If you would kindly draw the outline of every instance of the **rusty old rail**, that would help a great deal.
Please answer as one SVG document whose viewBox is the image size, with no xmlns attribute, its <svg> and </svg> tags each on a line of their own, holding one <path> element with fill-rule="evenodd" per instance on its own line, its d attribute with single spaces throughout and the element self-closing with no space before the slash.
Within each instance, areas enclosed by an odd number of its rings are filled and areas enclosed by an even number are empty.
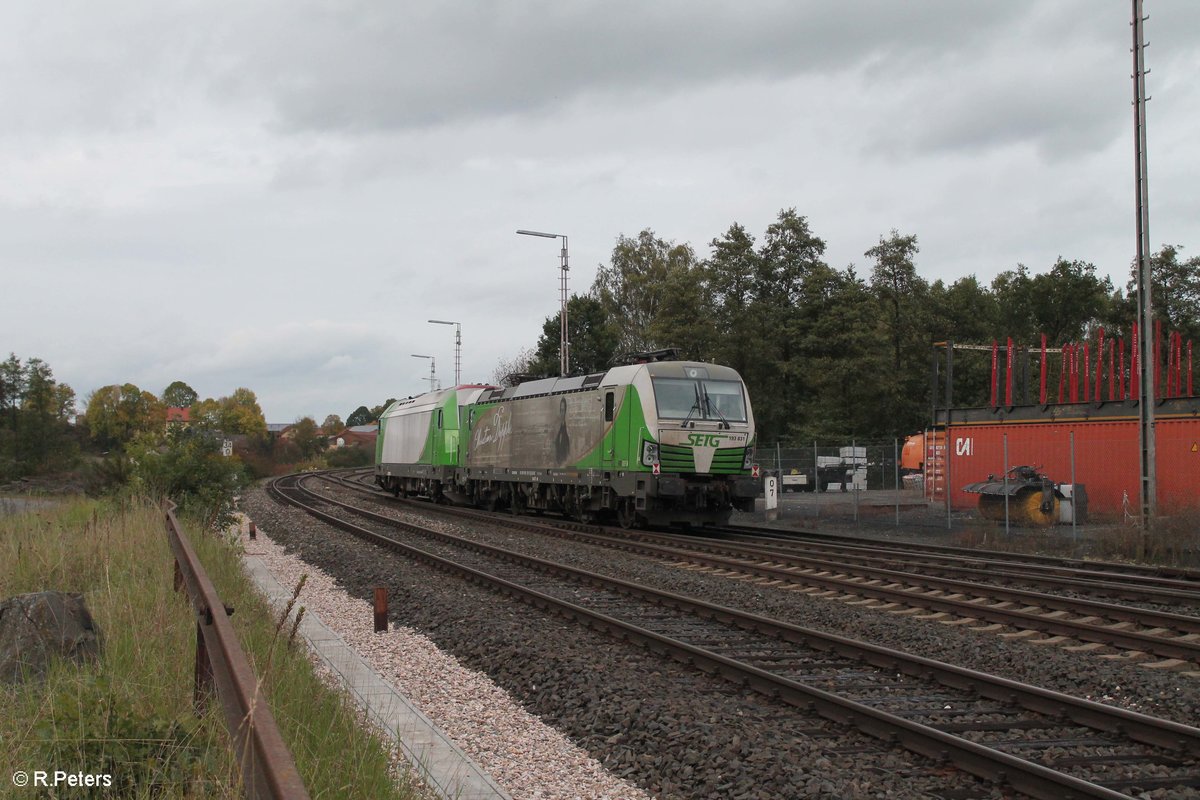
<svg viewBox="0 0 1200 800">
<path fill-rule="evenodd" d="M 196 690 L 197 708 L 202 707 L 214 684 L 242 772 L 246 796 L 255 800 L 287 798 L 306 800 L 309 796 L 296 768 L 295 763 L 283 740 L 257 680 L 228 618 L 232 611 L 223 604 L 174 514 L 174 504 L 169 504 L 165 513 L 168 540 L 175 557 L 175 588 L 185 587 L 197 619 Z"/>
</svg>

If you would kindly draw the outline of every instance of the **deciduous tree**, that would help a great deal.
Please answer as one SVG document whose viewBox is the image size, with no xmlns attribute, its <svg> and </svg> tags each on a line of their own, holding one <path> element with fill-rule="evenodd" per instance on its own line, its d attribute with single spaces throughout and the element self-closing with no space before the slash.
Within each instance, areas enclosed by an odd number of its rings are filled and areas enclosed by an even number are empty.
<svg viewBox="0 0 1200 800">
<path fill-rule="evenodd" d="M 167 386 L 162 393 L 161 401 L 167 408 L 189 408 L 199 399 L 197 392 L 185 382 L 177 380 Z"/>
<path fill-rule="evenodd" d="M 667 301 L 673 277 L 691 272 L 696 266 L 696 258 L 690 245 L 668 242 L 655 236 L 652 230 L 646 228 L 635 238 L 620 235 L 612 252 L 610 265 L 600 265 L 592 289 L 593 295 L 599 300 L 618 334 L 618 349 L 623 353 L 653 350 L 672 344 L 661 339 L 662 331 L 655 329 L 655 322 Z"/>
<path fill-rule="evenodd" d="M 618 346 L 619 336 L 614 324 L 599 300 L 592 296 L 572 295 L 568 302 L 568 330 L 570 342 L 570 371 L 574 374 L 586 374 L 607 369 L 611 364 Z M 545 320 L 534 356 L 524 369 L 527 373 L 555 376 L 559 374 L 561 342 L 561 311 Z"/>
<path fill-rule="evenodd" d="M 347 427 L 353 427 L 368 424 L 374 420 L 369 409 L 364 405 L 354 410 L 346 419 Z"/>
<path fill-rule="evenodd" d="M 305 458 L 311 458 L 324 449 L 326 441 L 320 434 L 315 421 L 310 417 L 306 416 L 297 420 L 293 426 L 293 441 L 299 449 L 301 454 Z"/>
<path fill-rule="evenodd" d="M 132 383 L 101 387 L 90 394 L 87 400 L 86 419 L 91 436 L 100 446 L 108 448 L 125 446 L 138 433 L 162 430 L 165 423 L 165 409 L 153 394 L 142 390 Z"/>
</svg>

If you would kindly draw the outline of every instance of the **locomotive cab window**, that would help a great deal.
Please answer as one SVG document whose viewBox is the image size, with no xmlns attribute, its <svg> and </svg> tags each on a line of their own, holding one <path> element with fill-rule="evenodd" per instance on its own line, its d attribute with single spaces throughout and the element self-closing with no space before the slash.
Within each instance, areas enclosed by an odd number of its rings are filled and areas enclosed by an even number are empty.
<svg viewBox="0 0 1200 800">
<path fill-rule="evenodd" d="M 605 421 L 612 421 L 614 418 L 615 397 L 614 392 L 610 391 L 605 393 L 605 402 L 604 417 Z"/>
<path fill-rule="evenodd" d="M 739 381 L 678 379 L 674 378 L 653 378 L 653 383 L 658 415 L 663 419 L 724 420 L 730 422 L 747 422 L 746 409 L 742 385 Z"/>
<path fill-rule="evenodd" d="M 436 426 L 440 431 L 443 427 L 443 410 L 439 409 L 437 413 Z"/>
</svg>

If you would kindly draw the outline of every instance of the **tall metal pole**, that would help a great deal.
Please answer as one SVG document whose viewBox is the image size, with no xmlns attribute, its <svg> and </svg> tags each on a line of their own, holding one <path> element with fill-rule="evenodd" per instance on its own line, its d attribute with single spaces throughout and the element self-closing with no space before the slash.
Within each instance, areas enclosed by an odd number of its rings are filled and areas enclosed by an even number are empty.
<svg viewBox="0 0 1200 800">
<path fill-rule="evenodd" d="M 461 385 L 461 324 L 455 321 L 451 321 L 432 319 L 428 319 L 429 323 L 448 325 L 454 325 L 456 328 L 455 369 L 455 386 Z"/>
<path fill-rule="evenodd" d="M 1145 94 L 1144 35 L 1143 0 L 1132 0 L 1132 14 L 1135 150 L 1137 259 L 1137 285 L 1141 338 L 1139 415 L 1139 441 L 1141 453 L 1141 518 L 1143 530 L 1148 532 L 1152 529 L 1156 515 L 1156 467 L 1154 406 L 1156 393 L 1153 332 L 1152 277 L 1150 261 L 1145 104 L 1148 99 Z"/>
<path fill-rule="evenodd" d="M 561 253 L 561 288 L 560 292 L 561 312 L 560 316 L 561 322 L 560 373 L 564 376 L 569 374 L 570 352 L 568 317 L 568 274 L 569 270 L 568 249 L 568 237 L 563 234 Z"/>
<path fill-rule="evenodd" d="M 436 362 L 435 357 L 427 355 L 411 354 L 412 357 L 430 360 L 430 377 L 427 379 L 430 383 L 430 391 L 436 391 L 438 387 L 437 387 L 435 375 L 435 370 Z"/>
<path fill-rule="evenodd" d="M 546 238 L 559 238 L 563 241 L 560 253 L 560 321 L 561 332 L 560 345 L 560 377 L 569 374 L 570 356 L 568 313 L 568 278 L 569 266 L 568 239 L 566 235 L 528 230 L 517 230 L 516 234 L 536 236 Z"/>
</svg>

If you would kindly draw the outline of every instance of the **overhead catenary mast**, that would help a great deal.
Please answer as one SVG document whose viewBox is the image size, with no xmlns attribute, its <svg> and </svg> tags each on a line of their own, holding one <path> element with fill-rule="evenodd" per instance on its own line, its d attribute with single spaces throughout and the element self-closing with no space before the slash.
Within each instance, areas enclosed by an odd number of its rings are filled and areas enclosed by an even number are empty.
<svg viewBox="0 0 1200 800">
<path fill-rule="evenodd" d="M 1156 513 L 1156 467 L 1154 407 L 1156 391 L 1155 381 L 1156 373 L 1152 300 L 1152 276 L 1150 260 L 1147 174 L 1146 111 L 1145 76 L 1148 72 L 1144 65 L 1144 27 L 1143 0 L 1132 0 L 1132 17 L 1135 149 L 1137 261 L 1137 288 L 1141 338 L 1140 349 L 1139 441 L 1141 457 L 1141 520 L 1143 529 L 1148 532 L 1152 529 Z"/>
</svg>

